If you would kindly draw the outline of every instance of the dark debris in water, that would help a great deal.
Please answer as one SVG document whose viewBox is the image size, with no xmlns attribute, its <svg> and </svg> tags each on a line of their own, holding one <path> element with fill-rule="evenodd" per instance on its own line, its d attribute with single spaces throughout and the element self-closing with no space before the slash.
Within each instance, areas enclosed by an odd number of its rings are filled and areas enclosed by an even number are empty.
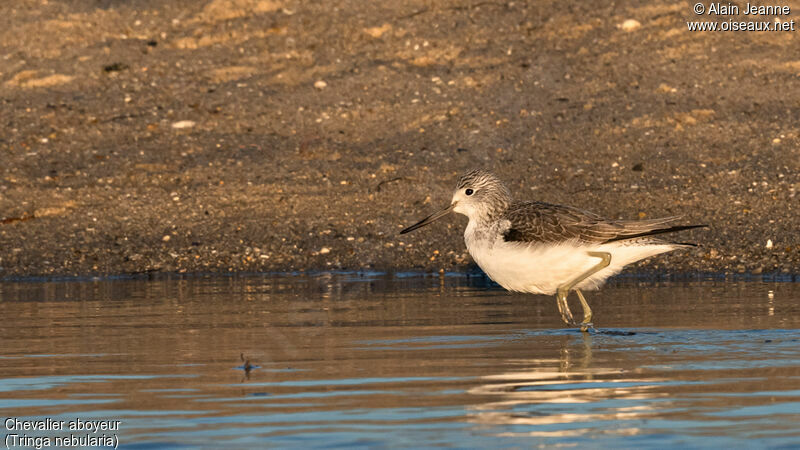
<svg viewBox="0 0 800 450">
<path fill-rule="evenodd" d="M 254 369 L 260 368 L 260 366 L 251 364 L 249 357 L 245 357 L 244 353 L 240 353 L 240 359 L 244 364 L 235 368 L 239 369 L 244 370 L 247 375 L 249 375 L 250 371 Z"/>
<path fill-rule="evenodd" d="M 621 336 L 633 336 L 637 334 L 637 333 L 632 331 L 614 330 L 599 330 L 593 329 L 595 335 L 596 334 L 602 335 Z"/>
</svg>

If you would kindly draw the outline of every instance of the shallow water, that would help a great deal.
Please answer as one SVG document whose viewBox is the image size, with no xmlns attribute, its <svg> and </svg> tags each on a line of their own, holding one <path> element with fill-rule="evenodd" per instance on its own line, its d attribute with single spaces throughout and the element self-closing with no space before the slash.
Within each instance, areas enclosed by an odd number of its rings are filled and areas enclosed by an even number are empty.
<svg viewBox="0 0 800 450">
<path fill-rule="evenodd" d="M 800 284 L 765 282 L 654 282 L 622 278 L 589 295 L 599 332 L 587 335 L 562 326 L 553 297 L 508 294 L 479 276 L 365 276 L 344 274 L 304 277 L 260 277 L 133 281 L 0 283 L 0 417 L 24 420 L 103 421 L 119 420 L 119 430 L 99 431 L 14 431 L 4 422 L 6 445 L 11 433 L 54 440 L 56 436 L 113 436 L 121 447 L 378 447 L 524 447 L 547 445 L 606 447 L 800 447 Z M 254 367 L 245 371 L 241 355 Z"/>
</svg>

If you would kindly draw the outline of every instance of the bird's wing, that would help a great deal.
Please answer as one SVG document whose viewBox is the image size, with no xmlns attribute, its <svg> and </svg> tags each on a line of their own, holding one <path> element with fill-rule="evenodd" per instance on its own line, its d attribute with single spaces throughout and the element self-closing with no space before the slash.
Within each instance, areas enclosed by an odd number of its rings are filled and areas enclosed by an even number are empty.
<svg viewBox="0 0 800 450">
<path fill-rule="evenodd" d="M 503 234 L 504 240 L 508 242 L 533 243 L 557 243 L 571 241 L 599 244 L 614 241 L 637 238 L 687 228 L 664 226 L 678 217 L 669 217 L 647 220 L 609 220 L 590 212 L 571 207 L 540 202 L 522 202 L 511 205 L 502 218 L 508 221 L 509 227 Z"/>
</svg>

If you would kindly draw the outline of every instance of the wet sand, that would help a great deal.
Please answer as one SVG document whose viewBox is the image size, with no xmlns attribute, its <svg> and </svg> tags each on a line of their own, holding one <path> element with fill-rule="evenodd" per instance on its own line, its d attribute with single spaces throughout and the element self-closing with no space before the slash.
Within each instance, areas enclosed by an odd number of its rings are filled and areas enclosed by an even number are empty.
<svg viewBox="0 0 800 450">
<path fill-rule="evenodd" d="M 500 172 L 518 198 L 571 204 L 615 219 L 683 215 L 686 223 L 709 223 L 711 228 L 679 237 L 704 244 L 700 249 L 657 257 L 637 269 L 677 272 L 792 273 L 800 272 L 798 111 L 800 88 L 797 32 L 689 32 L 685 21 L 698 19 L 685 2 L 612 1 L 558 2 L 306 2 L 261 0 L 157 1 L 26 0 L 0 3 L 0 257 L 0 276 L 101 275 L 150 272 L 243 272 L 356 269 L 465 269 L 472 265 L 461 238 L 465 218 L 453 218 L 401 239 L 396 231 L 447 203 L 458 173 L 479 166 Z M 800 11 L 800 2 L 786 1 L 793 11 Z"/>
</svg>

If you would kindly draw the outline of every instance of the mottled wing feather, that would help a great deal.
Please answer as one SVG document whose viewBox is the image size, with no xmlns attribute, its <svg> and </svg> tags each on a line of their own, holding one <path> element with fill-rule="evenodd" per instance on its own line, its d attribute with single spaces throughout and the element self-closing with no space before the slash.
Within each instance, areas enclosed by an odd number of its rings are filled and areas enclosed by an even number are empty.
<svg viewBox="0 0 800 450">
<path fill-rule="evenodd" d="M 539 242 L 556 243 L 570 241 L 598 244 L 644 234 L 661 228 L 678 217 L 667 217 L 658 219 L 634 221 L 630 220 L 609 220 L 590 212 L 571 207 L 540 202 L 523 202 L 513 204 L 505 213 L 503 218 L 509 221 L 509 227 L 504 233 L 504 240 L 510 242 L 534 243 Z"/>
</svg>

